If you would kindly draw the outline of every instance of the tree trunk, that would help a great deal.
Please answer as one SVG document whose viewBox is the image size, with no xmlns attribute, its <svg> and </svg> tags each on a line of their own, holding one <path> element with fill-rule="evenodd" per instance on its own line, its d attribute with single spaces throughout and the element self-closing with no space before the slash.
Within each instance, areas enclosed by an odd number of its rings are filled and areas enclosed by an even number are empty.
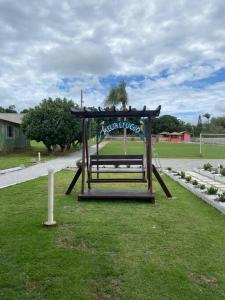
<svg viewBox="0 0 225 300">
<path fill-rule="evenodd" d="M 48 144 L 47 144 L 44 142 L 43 142 L 49 153 L 52 153 L 52 146 Z"/>
</svg>

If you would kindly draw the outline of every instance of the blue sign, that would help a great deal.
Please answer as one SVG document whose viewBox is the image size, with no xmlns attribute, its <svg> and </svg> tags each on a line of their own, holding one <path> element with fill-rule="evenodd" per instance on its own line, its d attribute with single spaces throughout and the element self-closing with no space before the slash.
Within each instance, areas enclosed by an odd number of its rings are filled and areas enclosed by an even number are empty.
<svg viewBox="0 0 225 300">
<path fill-rule="evenodd" d="M 144 124 L 139 125 L 132 123 L 128 121 L 120 121 L 105 125 L 107 126 L 101 125 L 101 129 L 99 134 L 100 138 L 100 140 L 102 140 L 112 131 L 118 129 L 128 129 L 139 135 L 139 136 L 143 141 L 145 137 L 144 130 Z"/>
</svg>

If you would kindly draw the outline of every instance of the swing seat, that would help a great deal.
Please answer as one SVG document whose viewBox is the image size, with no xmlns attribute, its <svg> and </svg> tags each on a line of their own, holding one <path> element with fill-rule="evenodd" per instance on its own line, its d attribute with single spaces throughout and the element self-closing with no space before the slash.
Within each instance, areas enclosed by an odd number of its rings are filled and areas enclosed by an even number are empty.
<svg viewBox="0 0 225 300">
<path fill-rule="evenodd" d="M 89 178 L 88 182 L 96 183 L 113 182 L 146 182 L 144 164 L 144 159 L 143 155 L 91 155 L 90 157 Z M 143 176 L 140 178 L 99 178 L 99 174 L 111 174 L 109 173 L 116 174 L 140 174 Z M 97 174 L 97 178 L 92 178 L 92 174 Z M 123 166 L 122 168 L 119 166 Z"/>
</svg>

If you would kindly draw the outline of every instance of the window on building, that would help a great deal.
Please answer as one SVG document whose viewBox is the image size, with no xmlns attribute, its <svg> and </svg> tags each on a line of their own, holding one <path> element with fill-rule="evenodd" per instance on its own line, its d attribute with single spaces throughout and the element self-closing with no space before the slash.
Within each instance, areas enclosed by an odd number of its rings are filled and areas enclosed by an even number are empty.
<svg viewBox="0 0 225 300">
<path fill-rule="evenodd" d="M 14 127 L 10 125 L 7 125 L 7 138 L 14 138 Z"/>
</svg>

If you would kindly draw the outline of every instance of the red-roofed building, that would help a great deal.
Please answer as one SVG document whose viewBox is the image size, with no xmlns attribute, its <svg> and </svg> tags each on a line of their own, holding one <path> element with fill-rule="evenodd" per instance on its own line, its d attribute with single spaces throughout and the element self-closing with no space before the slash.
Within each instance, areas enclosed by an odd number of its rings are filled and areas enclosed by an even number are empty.
<svg viewBox="0 0 225 300">
<path fill-rule="evenodd" d="M 171 132 L 173 133 L 165 132 L 161 132 L 159 136 L 159 141 L 162 142 L 190 142 L 191 140 L 191 133 L 190 133 L 186 131 L 181 131 L 183 132 Z"/>
</svg>

